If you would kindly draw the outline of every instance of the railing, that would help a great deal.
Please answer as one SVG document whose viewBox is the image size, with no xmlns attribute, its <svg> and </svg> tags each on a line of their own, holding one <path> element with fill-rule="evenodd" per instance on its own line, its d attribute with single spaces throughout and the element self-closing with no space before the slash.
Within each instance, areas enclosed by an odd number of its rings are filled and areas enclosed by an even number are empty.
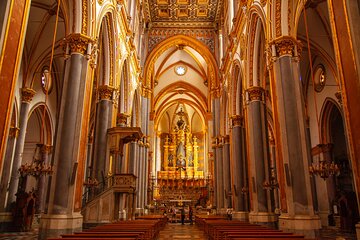
<svg viewBox="0 0 360 240">
<path fill-rule="evenodd" d="M 105 191 L 111 188 L 112 188 L 117 192 L 135 192 L 136 186 L 136 176 L 132 174 L 115 174 L 113 175 L 105 178 L 105 181 L 99 183 L 95 186 L 89 187 L 87 187 L 85 192 L 83 193 L 82 200 L 82 206 L 84 206 L 89 202 L 98 196 Z"/>
</svg>

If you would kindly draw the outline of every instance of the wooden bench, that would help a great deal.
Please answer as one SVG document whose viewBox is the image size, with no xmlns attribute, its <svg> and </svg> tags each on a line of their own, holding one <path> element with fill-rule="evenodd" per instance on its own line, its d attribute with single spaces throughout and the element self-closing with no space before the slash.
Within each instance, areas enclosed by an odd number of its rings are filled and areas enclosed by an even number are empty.
<svg viewBox="0 0 360 240">
<path fill-rule="evenodd" d="M 212 219 L 198 218 L 197 223 L 202 226 L 203 229 L 208 238 L 212 240 L 239 239 L 276 239 L 304 239 L 304 236 L 300 235 L 296 235 L 292 233 L 283 232 L 283 231 L 256 224 L 252 224 L 248 222 L 240 221 L 232 221 L 220 219 Z"/>
</svg>

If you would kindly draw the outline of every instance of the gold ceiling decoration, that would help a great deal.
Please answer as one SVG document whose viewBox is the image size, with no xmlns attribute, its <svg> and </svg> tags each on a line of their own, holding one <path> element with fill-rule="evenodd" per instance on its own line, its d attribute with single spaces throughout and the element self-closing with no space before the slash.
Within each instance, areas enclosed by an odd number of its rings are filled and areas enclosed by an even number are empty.
<svg viewBox="0 0 360 240">
<path fill-rule="evenodd" d="M 217 0 L 145 0 L 145 9 L 147 21 L 152 23 L 156 26 L 177 26 L 182 24 L 186 24 L 186 26 L 196 26 L 200 24 L 203 28 L 205 23 L 207 23 L 207 26 L 215 26 L 213 23 L 218 21 L 220 17 L 220 9 L 223 1 Z"/>
</svg>

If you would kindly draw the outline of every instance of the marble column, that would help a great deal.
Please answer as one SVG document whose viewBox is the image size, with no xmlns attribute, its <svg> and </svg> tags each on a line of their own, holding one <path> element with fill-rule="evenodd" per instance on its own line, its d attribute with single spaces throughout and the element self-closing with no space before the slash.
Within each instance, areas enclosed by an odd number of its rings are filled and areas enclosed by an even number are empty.
<svg viewBox="0 0 360 240">
<path fill-rule="evenodd" d="M 231 136 L 227 135 L 223 138 L 224 143 L 223 148 L 223 169 L 222 173 L 223 175 L 224 195 L 225 200 L 224 203 L 224 208 L 233 208 L 232 203 L 232 199 L 233 197 L 231 189 L 231 182 L 230 163 L 230 137 Z"/>
<path fill-rule="evenodd" d="M 247 89 L 248 104 L 247 109 L 249 137 L 248 147 L 249 151 L 249 163 L 250 185 L 249 194 L 251 195 L 252 203 L 249 218 L 250 222 L 259 223 L 268 223 L 276 221 L 275 216 L 268 207 L 268 190 L 265 190 L 263 185 L 265 181 L 269 181 L 269 167 L 267 145 L 267 129 L 265 116 L 264 89 L 257 86 L 253 86 Z"/>
<path fill-rule="evenodd" d="M 314 214 L 308 165 L 309 161 L 308 149 L 306 139 L 306 124 L 302 86 L 300 75 L 299 55 L 301 44 L 295 39 L 289 36 L 282 36 L 269 43 L 271 56 L 270 63 L 270 68 L 273 72 L 274 78 L 274 94 L 273 100 L 277 110 L 275 114 L 278 126 L 276 127 L 278 139 L 277 140 L 281 145 L 279 152 L 281 155 L 283 165 L 278 167 L 283 169 L 285 180 L 285 188 L 287 208 L 287 212 L 282 212 L 279 218 L 279 228 L 290 231 L 305 234 L 306 237 L 314 237 L 317 230 L 321 228 L 319 217 Z"/>
<path fill-rule="evenodd" d="M 48 177 L 47 175 L 43 175 L 39 177 L 38 188 L 37 192 L 38 194 L 37 201 L 38 201 L 37 205 L 39 206 L 37 210 L 36 209 L 37 213 L 44 213 L 45 209 L 46 201 L 46 189 Z M 43 164 L 47 167 L 50 166 L 50 161 L 51 157 L 52 147 L 51 145 L 41 144 L 39 144 L 40 149 L 41 153 L 41 160 Z"/>
<path fill-rule="evenodd" d="M 232 159 L 231 172 L 233 180 L 233 184 L 234 212 L 233 217 L 236 219 L 244 220 L 248 219 L 247 202 L 246 204 L 247 199 L 246 197 L 248 193 L 248 188 L 246 180 L 247 178 L 247 169 L 245 165 L 246 159 L 246 151 L 244 131 L 244 120 L 242 116 L 238 115 L 234 115 L 231 119 L 232 123 L 232 130 L 231 128 L 232 139 L 231 143 Z"/>
<path fill-rule="evenodd" d="M 107 131 L 109 127 L 111 127 L 112 100 L 114 88 L 107 85 L 103 85 L 98 87 L 99 102 L 97 103 L 96 122 L 93 147 L 94 149 L 93 161 L 92 172 L 92 177 L 98 180 L 99 183 L 105 182 L 106 172 L 105 173 L 106 167 L 107 135 Z"/>
<path fill-rule="evenodd" d="M 8 137 L 7 146 L 4 159 L 4 164 L 2 170 L 1 178 L 0 193 L 0 213 L 1 213 L 10 209 L 6 209 L 6 201 L 8 196 L 8 192 L 7 189 L 9 184 L 9 180 L 12 163 L 14 152 L 16 141 L 18 137 L 20 128 L 15 127 L 11 127 L 10 130 Z"/>
<path fill-rule="evenodd" d="M 8 197 L 7 206 L 16 200 L 16 194 L 18 190 L 19 179 L 20 175 L 18 171 L 21 165 L 22 160 L 22 156 L 24 148 L 26 132 L 27 128 L 28 120 L 28 116 L 30 108 L 30 103 L 36 92 L 34 90 L 27 88 L 21 88 L 21 94 L 22 100 L 21 104 L 19 120 L 19 129 L 20 127 L 19 135 L 16 142 L 14 157 L 11 173 L 11 177 L 9 185 Z"/>
<path fill-rule="evenodd" d="M 86 80 L 89 63 L 87 54 L 92 52 L 92 48 L 94 40 L 82 34 L 74 33 L 69 35 L 64 39 L 65 53 L 67 57 L 65 64 L 65 71 L 60 105 L 54 150 L 54 164 L 55 172 L 52 178 L 51 193 L 49 201 L 48 214 L 42 216 L 40 221 L 39 232 L 39 238 L 42 239 L 59 235 L 63 233 L 68 233 L 77 230 L 81 230 L 83 218 L 80 212 L 75 211 L 74 203 L 77 184 L 82 184 L 82 182 L 76 182 L 78 171 L 79 166 L 80 152 L 85 151 L 86 145 L 82 143 L 82 136 L 87 136 L 80 134 L 85 130 L 82 126 L 86 120 L 83 116 L 85 102 Z"/>
</svg>

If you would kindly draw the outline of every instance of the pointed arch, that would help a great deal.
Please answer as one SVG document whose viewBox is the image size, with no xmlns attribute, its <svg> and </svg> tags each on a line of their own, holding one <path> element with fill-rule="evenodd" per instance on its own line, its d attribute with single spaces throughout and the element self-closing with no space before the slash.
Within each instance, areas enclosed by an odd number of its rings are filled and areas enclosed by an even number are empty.
<svg viewBox="0 0 360 240">
<path fill-rule="evenodd" d="M 342 114 L 342 112 L 340 107 L 334 99 L 327 97 L 329 98 L 326 98 L 322 107 L 320 116 L 321 138 L 324 144 L 325 143 L 330 143 L 332 142 L 331 137 L 330 127 L 331 123 L 331 118 L 333 114 L 333 112 L 337 110 L 338 111 Z"/>
<path fill-rule="evenodd" d="M 215 59 L 209 48 L 199 41 L 191 37 L 183 35 L 177 35 L 170 37 L 163 41 L 158 44 L 151 52 L 148 56 L 145 63 L 144 71 L 143 86 L 149 87 L 149 88 L 153 89 L 155 85 L 154 82 L 155 81 L 154 76 L 155 75 L 154 70 L 154 66 L 156 61 L 160 56 L 163 53 L 168 49 L 173 46 L 177 46 L 181 45 L 188 46 L 192 48 L 196 51 L 202 54 L 208 66 L 208 79 L 210 83 L 211 89 L 217 87 L 219 82 L 218 77 L 217 71 L 218 67 Z"/>
</svg>

